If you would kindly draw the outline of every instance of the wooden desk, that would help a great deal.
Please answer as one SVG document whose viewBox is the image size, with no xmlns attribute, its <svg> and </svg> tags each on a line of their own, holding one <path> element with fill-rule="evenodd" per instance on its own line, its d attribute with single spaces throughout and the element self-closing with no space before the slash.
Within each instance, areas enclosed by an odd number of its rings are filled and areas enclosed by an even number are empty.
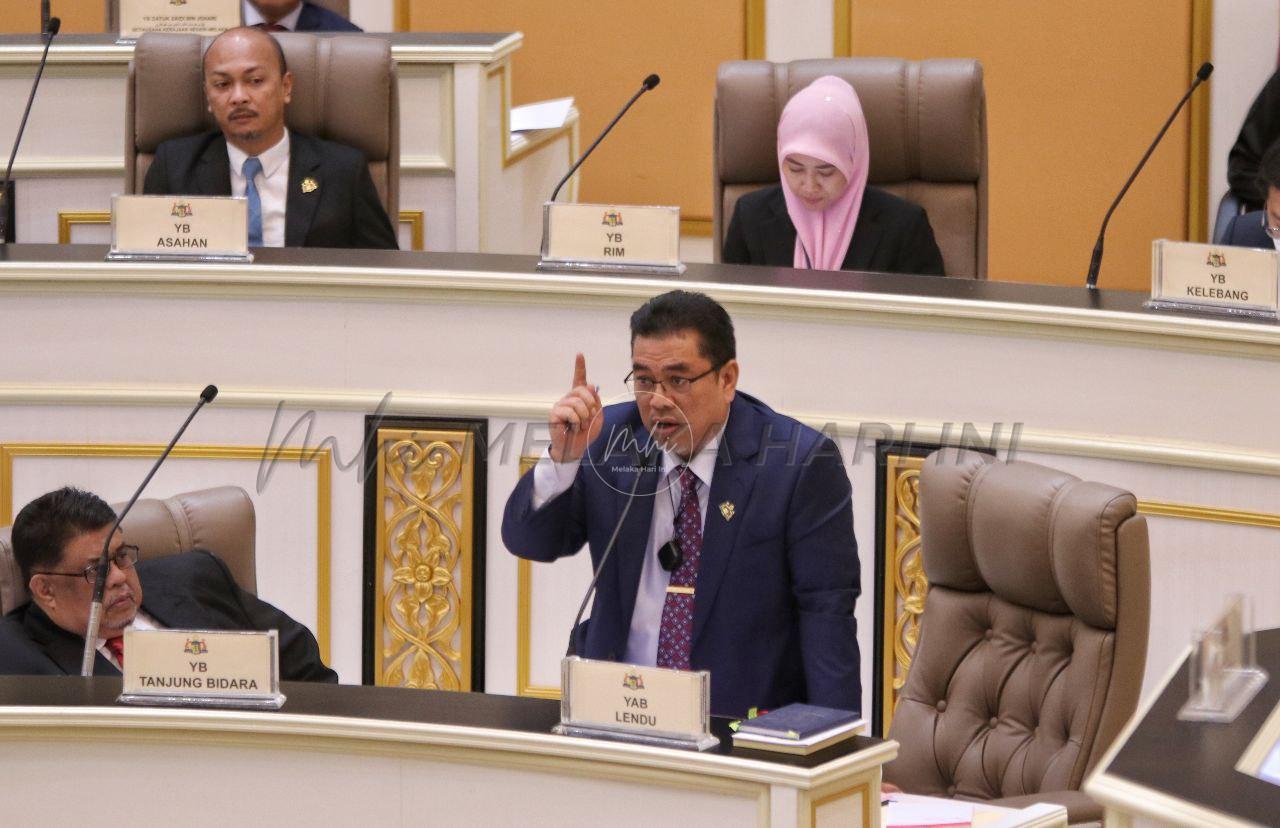
<svg viewBox="0 0 1280 828">
<path fill-rule="evenodd" d="M 457 660 L 439 661 L 418 678 L 503 693 L 553 696 L 568 625 L 589 577 L 585 555 L 538 567 L 518 563 L 499 542 L 500 513 L 525 456 L 540 451 L 549 405 L 562 394 L 579 349 L 606 399 L 625 394 L 628 316 L 646 298 L 676 286 L 707 291 L 726 305 L 736 324 L 743 390 L 838 437 L 852 483 L 864 589 L 857 608 L 867 714 L 901 671 L 912 621 L 901 586 L 920 586 L 908 569 L 914 553 L 911 451 L 942 440 L 995 443 L 1000 452 L 1134 490 L 1150 522 L 1153 578 L 1149 687 L 1233 590 L 1253 595 L 1261 626 L 1280 626 L 1280 512 L 1279 326 L 1150 313 L 1140 294 L 918 277 L 694 264 L 680 280 L 539 274 L 531 257 L 263 249 L 253 267 L 105 264 L 103 247 L 18 245 L 0 252 L 0 518 L 47 489 L 75 481 L 124 500 L 206 383 L 222 388 L 149 489 L 155 496 L 225 482 L 244 486 L 257 503 L 259 590 L 315 630 L 345 681 L 411 681 L 374 668 L 371 639 L 418 569 L 378 555 L 378 526 L 393 541 L 399 529 L 379 520 L 368 478 L 389 498 L 398 484 L 392 474 L 363 476 L 360 453 L 372 413 L 434 419 L 439 434 L 465 420 L 485 433 L 467 502 L 459 504 L 469 535 L 442 533 L 454 577 L 444 598 Z M 276 463 L 261 462 L 267 445 L 289 447 Z"/>
<path fill-rule="evenodd" d="M 1280 630 L 1265 630 L 1258 635 L 1258 663 L 1271 674 L 1267 683 L 1233 723 L 1178 721 L 1177 712 L 1190 696 L 1185 659 L 1180 659 L 1164 685 L 1145 708 L 1140 710 L 1085 784 L 1085 791 L 1106 806 L 1107 825 L 1123 826 L 1155 824 L 1196 827 L 1213 826 L 1275 825 L 1280 815 L 1280 786 L 1238 771 L 1235 766 L 1280 700 Z"/>
<path fill-rule="evenodd" d="M 0 749 L 7 758 L 0 786 L 6 817 L 20 823 L 119 825 L 519 825 L 596 826 L 609 823 L 647 825 L 878 826 L 880 765 L 896 756 L 897 744 L 859 737 L 806 758 L 732 749 L 725 719 L 714 722 L 722 747 L 701 753 L 557 736 L 548 731 L 558 720 L 558 703 L 543 700 L 384 688 L 286 683 L 287 705 L 278 713 L 125 707 L 113 703 L 121 687 L 118 679 L 0 677 Z"/>
</svg>

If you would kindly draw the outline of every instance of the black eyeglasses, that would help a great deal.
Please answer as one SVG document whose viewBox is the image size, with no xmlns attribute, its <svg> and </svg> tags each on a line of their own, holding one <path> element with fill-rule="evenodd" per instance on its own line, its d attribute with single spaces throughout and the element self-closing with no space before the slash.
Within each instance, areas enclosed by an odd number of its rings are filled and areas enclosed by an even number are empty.
<svg viewBox="0 0 1280 828">
<path fill-rule="evenodd" d="M 130 569 L 137 563 L 139 556 L 139 547 L 131 545 L 122 545 L 110 556 L 109 561 L 122 570 Z M 67 577 L 83 577 L 90 585 L 95 583 L 98 570 L 99 560 L 95 560 L 79 572 L 68 572 L 38 571 L 31 574 L 62 576 Z"/>
<path fill-rule="evenodd" d="M 636 376 L 634 371 L 630 372 L 623 381 L 634 394 L 643 393 L 653 393 L 660 387 L 670 394 L 677 396 L 687 393 L 694 382 L 719 370 L 724 365 L 715 365 L 697 376 L 691 377 L 684 377 L 676 376 L 661 380 L 646 377 Z"/>
</svg>

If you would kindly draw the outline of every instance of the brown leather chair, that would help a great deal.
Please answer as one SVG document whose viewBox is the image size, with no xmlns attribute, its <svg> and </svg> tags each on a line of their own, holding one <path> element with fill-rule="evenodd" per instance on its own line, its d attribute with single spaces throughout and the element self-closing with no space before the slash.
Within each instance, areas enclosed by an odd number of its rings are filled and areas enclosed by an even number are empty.
<svg viewBox="0 0 1280 828">
<path fill-rule="evenodd" d="M 909 61 L 893 58 L 845 58 L 794 61 L 780 64 L 763 61 L 734 61 L 721 64 L 718 72 L 714 118 L 714 161 L 713 242 L 716 261 L 720 260 L 727 225 L 739 196 L 779 181 L 775 130 L 783 108 L 792 95 L 822 75 L 835 75 L 848 81 L 860 96 L 868 125 L 870 149 L 869 183 L 925 207 L 949 276 L 987 278 L 987 133 L 982 67 L 976 60 L 958 59 Z"/>
<path fill-rule="evenodd" d="M 247 591 L 256 593 L 255 545 L 256 527 L 254 506 L 247 493 L 240 487 L 226 486 L 178 494 L 166 499 L 140 499 L 124 520 L 122 529 L 126 542 L 138 546 L 141 560 L 169 555 L 199 547 L 215 552 L 227 565 L 238 584 Z M 0 529 L 0 615 L 28 602 L 29 594 L 12 551 L 10 526 Z M 114 504 L 117 511 L 124 504 Z"/>
<path fill-rule="evenodd" d="M 980 800 L 1017 808 L 1043 801 L 1067 805 L 1071 822 L 1101 819 L 1102 808 L 1077 789 L 1136 708 L 1144 672 L 1148 637 L 1150 585 L 1147 526 L 1131 493 L 1031 463 L 1000 463 L 983 454 L 947 449 L 929 456 L 920 475 L 921 556 L 929 584 L 917 648 L 888 733 L 902 745 L 897 759 L 885 767 L 885 779 L 912 793 Z"/>
<path fill-rule="evenodd" d="M 400 142 L 397 75 L 388 40 L 355 35 L 327 36 L 289 32 L 277 34 L 294 80 L 292 102 L 286 108 L 286 124 L 290 129 L 360 149 L 368 159 L 370 172 L 387 213 L 394 221 L 398 213 Z M 146 33 L 138 40 L 129 69 L 126 97 L 125 191 L 139 194 L 158 145 L 163 141 L 217 128 L 212 116 L 208 111 L 201 76 L 201 59 L 211 37 Z"/>
</svg>

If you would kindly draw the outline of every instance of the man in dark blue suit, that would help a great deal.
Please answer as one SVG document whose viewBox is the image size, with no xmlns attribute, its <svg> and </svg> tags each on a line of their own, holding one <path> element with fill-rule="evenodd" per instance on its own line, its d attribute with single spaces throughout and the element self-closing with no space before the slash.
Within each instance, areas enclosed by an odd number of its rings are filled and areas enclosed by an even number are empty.
<svg viewBox="0 0 1280 828">
<path fill-rule="evenodd" d="M 1275 143 L 1263 154 L 1257 176 L 1258 187 L 1266 194 L 1263 209 L 1249 212 L 1233 217 L 1227 226 L 1222 237 L 1224 243 L 1233 246 L 1264 248 L 1272 248 L 1276 246 L 1275 238 L 1280 237 L 1280 221 L 1280 143 Z"/>
<path fill-rule="evenodd" d="M 604 407 L 579 353 L 570 392 L 552 407 L 550 446 L 533 471 L 523 476 L 507 503 L 502 532 L 507 548 L 522 557 L 545 562 L 577 553 L 585 542 L 597 568 L 619 522 L 616 545 L 602 567 L 589 621 L 573 635 L 581 656 L 711 672 L 711 712 L 740 717 L 752 706 L 770 708 L 798 701 L 857 711 L 861 702 L 854 605 L 861 588 L 848 478 L 835 442 L 736 389 L 739 371 L 732 322 L 723 308 L 703 294 L 675 291 L 651 299 L 631 317 L 633 401 Z"/>
<path fill-rule="evenodd" d="M 359 32 L 363 30 L 340 15 L 319 5 L 301 0 L 242 0 L 242 15 L 246 26 L 254 26 L 272 31 L 316 31 Z"/>
</svg>

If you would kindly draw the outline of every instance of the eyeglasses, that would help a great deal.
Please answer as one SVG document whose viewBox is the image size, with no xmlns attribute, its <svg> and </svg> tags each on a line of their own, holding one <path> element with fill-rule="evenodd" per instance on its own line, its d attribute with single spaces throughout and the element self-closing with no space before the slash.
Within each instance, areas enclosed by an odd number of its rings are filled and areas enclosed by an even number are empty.
<svg viewBox="0 0 1280 828">
<path fill-rule="evenodd" d="M 109 558 L 110 562 L 122 570 L 130 569 L 137 563 L 139 556 L 139 547 L 131 545 L 122 545 Z M 49 575 L 69 577 L 83 577 L 90 585 L 95 583 L 98 570 L 99 560 L 95 560 L 79 572 L 64 572 L 42 571 L 35 572 L 31 574 Z"/>
<path fill-rule="evenodd" d="M 700 379 L 718 371 L 723 365 L 715 365 L 697 376 L 691 377 L 674 376 L 663 380 L 658 380 L 648 377 L 636 376 L 634 371 L 630 372 L 623 381 L 634 394 L 653 393 L 659 388 L 663 388 L 665 392 L 674 396 L 678 396 L 688 393 L 692 384 Z"/>
<path fill-rule="evenodd" d="M 1263 210 L 1261 217 L 1261 221 L 1264 231 L 1269 238 L 1276 239 L 1280 239 L 1280 226 L 1271 226 L 1268 221 L 1269 216 L 1267 212 Z"/>
</svg>

